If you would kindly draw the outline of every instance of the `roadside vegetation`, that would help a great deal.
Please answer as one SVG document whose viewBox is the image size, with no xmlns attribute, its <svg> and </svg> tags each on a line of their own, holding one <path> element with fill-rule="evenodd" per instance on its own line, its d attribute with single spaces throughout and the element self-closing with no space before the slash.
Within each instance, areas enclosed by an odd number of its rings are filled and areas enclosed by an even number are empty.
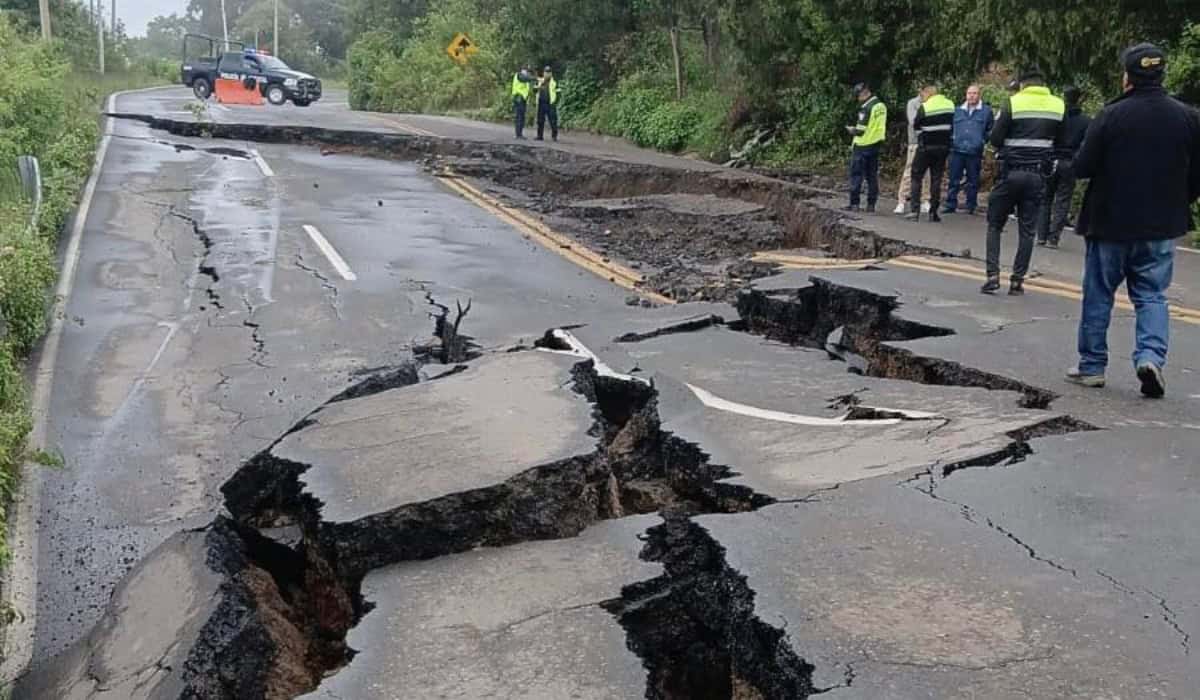
<svg viewBox="0 0 1200 700">
<path fill-rule="evenodd" d="M 103 99 L 112 91 L 163 83 L 163 79 L 123 54 L 119 44 L 113 49 L 111 65 L 122 69 L 101 77 L 90 70 L 96 56 L 75 53 L 67 47 L 74 31 L 85 35 L 90 26 L 78 11 L 63 11 L 60 23 L 64 38 L 49 45 L 39 40 L 28 14 L 18 9 L 0 10 L 0 515 L 4 515 L 18 482 L 22 462 L 46 462 L 44 446 L 26 444 L 31 425 L 23 365 L 46 329 L 51 301 L 48 292 L 56 277 L 55 252 L 59 234 L 69 217 L 90 170 L 99 133 L 98 116 Z M 43 201 L 36 227 L 30 227 L 32 205 L 22 194 L 15 162 L 20 154 L 38 157 L 43 177 Z M 9 557 L 4 531 L 0 530 L 0 564 Z"/>
</svg>

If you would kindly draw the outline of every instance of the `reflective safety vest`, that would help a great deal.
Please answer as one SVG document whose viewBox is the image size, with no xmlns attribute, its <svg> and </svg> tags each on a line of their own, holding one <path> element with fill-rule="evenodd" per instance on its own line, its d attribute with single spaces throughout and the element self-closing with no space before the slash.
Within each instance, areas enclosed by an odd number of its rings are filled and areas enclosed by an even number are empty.
<svg viewBox="0 0 1200 700">
<path fill-rule="evenodd" d="M 887 116 L 887 107 L 877 96 L 873 96 L 860 106 L 856 128 L 856 135 L 853 140 L 853 146 L 858 147 L 864 147 L 876 145 L 884 142 Z"/>
<path fill-rule="evenodd" d="M 1062 99 L 1051 94 L 1048 88 L 1041 86 L 1030 86 L 1011 96 L 1010 101 L 1007 128 L 1002 145 L 1005 159 L 1013 163 L 1043 161 L 1051 157 L 1065 117 L 1065 105 Z"/>
<path fill-rule="evenodd" d="M 558 100 L 558 90 L 556 80 L 551 76 L 548 81 L 549 104 L 556 105 Z M 546 83 L 546 79 L 544 78 L 539 81 L 539 90 L 538 95 L 540 101 L 541 98 L 541 87 Z"/>
<path fill-rule="evenodd" d="M 949 99 L 940 94 L 935 94 L 926 100 L 922 105 L 914 122 L 914 129 L 918 133 L 919 145 L 933 147 L 949 147 L 952 135 L 955 106 Z"/>
<path fill-rule="evenodd" d="M 531 94 L 531 87 L 530 83 L 521 80 L 519 72 L 514 75 L 512 86 L 512 95 L 515 97 L 521 97 L 527 101 Z"/>
</svg>

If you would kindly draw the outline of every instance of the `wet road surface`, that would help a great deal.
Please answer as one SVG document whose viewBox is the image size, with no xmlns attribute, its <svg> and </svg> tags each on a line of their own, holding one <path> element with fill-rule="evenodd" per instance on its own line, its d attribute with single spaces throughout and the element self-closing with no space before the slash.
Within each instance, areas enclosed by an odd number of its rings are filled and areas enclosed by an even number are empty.
<svg viewBox="0 0 1200 700">
<path fill-rule="evenodd" d="M 39 473 L 42 506 L 37 529 L 33 667 L 17 697 L 315 697 L 634 697 L 656 687 L 666 697 L 801 697 L 821 690 L 836 698 L 1191 697 L 1200 675 L 1190 649 L 1200 613 L 1187 584 L 1200 574 L 1192 504 L 1199 493 L 1200 325 L 1175 323 L 1167 400 L 1142 401 L 1134 377 L 1115 356 L 1108 390 L 1090 391 L 1060 381 L 1072 353 L 1078 302 L 1065 295 L 986 299 L 967 278 L 881 262 L 865 270 L 788 271 L 758 280 L 733 302 L 638 308 L 628 292 L 577 266 L 449 188 L 420 164 L 287 144 L 189 139 L 120 120 L 100 177 L 54 379 L 48 431 L 67 467 Z M 262 121 L 502 143 L 505 127 L 432 117 L 354 114 L 333 98 L 313 107 L 253 111 Z M 714 173 L 714 167 L 572 133 L 553 149 L 576 156 Z M 446 366 L 427 358 L 437 317 L 471 301 L 461 327 L 474 349 Z M 952 253 L 961 223 L 937 231 L 876 216 L 863 229 Z M 178 89 L 120 97 L 116 111 L 188 118 Z M 1047 279 L 1068 280 L 1079 268 L 1072 245 L 1037 257 Z M 1196 265 L 1181 253 L 1177 300 L 1195 304 Z M 1133 331 L 1129 312 L 1114 321 L 1114 357 Z M 394 379 L 331 402 L 340 391 L 391 371 Z M 214 122 L 245 118 L 241 108 L 211 110 Z M 504 193 L 505 182 L 475 181 L 483 190 Z"/>
</svg>

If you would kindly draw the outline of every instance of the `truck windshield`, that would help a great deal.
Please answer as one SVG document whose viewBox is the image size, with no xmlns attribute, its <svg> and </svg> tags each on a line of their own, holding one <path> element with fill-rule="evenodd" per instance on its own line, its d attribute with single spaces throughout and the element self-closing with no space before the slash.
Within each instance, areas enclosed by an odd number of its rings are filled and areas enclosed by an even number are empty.
<svg viewBox="0 0 1200 700">
<path fill-rule="evenodd" d="M 256 57 L 263 69 L 268 70 L 281 71 L 290 70 L 287 64 L 277 58 L 260 54 Z"/>
</svg>

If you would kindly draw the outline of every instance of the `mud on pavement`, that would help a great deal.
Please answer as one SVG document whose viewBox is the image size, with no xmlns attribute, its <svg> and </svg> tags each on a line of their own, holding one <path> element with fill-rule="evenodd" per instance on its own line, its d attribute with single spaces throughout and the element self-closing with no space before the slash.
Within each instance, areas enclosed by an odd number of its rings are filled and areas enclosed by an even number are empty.
<svg viewBox="0 0 1200 700">
<path fill-rule="evenodd" d="M 816 203 L 830 193 L 805 182 L 779 179 L 745 171 L 673 168 L 622 162 L 518 144 L 494 144 L 369 131 L 338 130 L 315 127 L 190 122 L 133 114 L 115 114 L 179 136 L 311 145 L 326 153 L 347 153 L 420 162 L 434 175 L 470 178 L 504 202 L 541 214 L 554 228 L 641 272 L 647 289 L 678 301 L 729 300 L 750 281 L 771 273 L 775 266 L 749 260 L 752 253 L 783 248 L 807 250 L 813 255 L 855 260 L 874 260 L 908 254 L 945 255 L 943 251 L 917 246 L 858 227 L 837 212 Z"/>
</svg>

